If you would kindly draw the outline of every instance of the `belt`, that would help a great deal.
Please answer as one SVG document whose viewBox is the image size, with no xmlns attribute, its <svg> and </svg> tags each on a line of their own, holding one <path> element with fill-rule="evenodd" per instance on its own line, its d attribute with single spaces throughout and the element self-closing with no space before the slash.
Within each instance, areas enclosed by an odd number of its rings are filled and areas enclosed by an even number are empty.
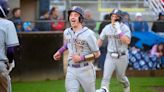
<svg viewBox="0 0 164 92">
<path fill-rule="evenodd" d="M 116 59 L 121 58 L 119 57 L 127 54 L 124 52 L 110 52 L 110 56 L 114 58 L 118 58 Z"/>
<path fill-rule="evenodd" d="M 125 55 L 127 54 L 124 52 L 123 52 L 118 54 L 122 55 L 120 56 Z"/>
<path fill-rule="evenodd" d="M 84 67 L 89 65 L 89 63 L 80 63 L 78 64 L 68 64 L 68 66 L 76 68 Z"/>
<path fill-rule="evenodd" d="M 127 54 L 124 52 L 110 52 L 110 55 L 112 53 L 116 53 L 120 55 L 120 56 L 125 55 Z"/>
</svg>

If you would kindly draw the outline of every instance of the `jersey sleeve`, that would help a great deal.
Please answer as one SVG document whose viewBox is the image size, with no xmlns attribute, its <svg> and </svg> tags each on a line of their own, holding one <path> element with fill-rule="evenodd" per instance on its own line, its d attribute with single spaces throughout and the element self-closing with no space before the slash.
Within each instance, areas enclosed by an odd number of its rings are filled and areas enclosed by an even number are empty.
<svg viewBox="0 0 164 92">
<path fill-rule="evenodd" d="M 99 48 L 97 44 L 97 40 L 94 34 L 95 33 L 90 33 L 92 34 L 88 36 L 87 41 L 87 42 L 89 46 L 90 50 L 94 52 L 95 51 L 99 51 Z"/>
<path fill-rule="evenodd" d="M 6 43 L 7 47 L 10 47 L 19 45 L 18 37 L 17 34 L 16 29 L 13 23 L 11 22 L 9 22 L 8 26 L 7 24 L 6 37 Z"/>
<path fill-rule="evenodd" d="M 131 38 L 131 32 L 128 26 L 125 25 L 124 31 L 125 29 L 124 34 L 125 35 L 130 38 Z"/>
<path fill-rule="evenodd" d="M 105 40 L 106 36 L 106 33 L 105 33 L 107 29 L 107 25 L 106 27 L 104 27 L 101 33 L 99 38 L 102 40 Z"/>
<path fill-rule="evenodd" d="M 64 30 L 63 35 L 64 44 L 67 43 L 68 43 L 68 41 L 67 37 L 69 34 L 69 32 L 70 28 L 68 28 Z"/>
</svg>

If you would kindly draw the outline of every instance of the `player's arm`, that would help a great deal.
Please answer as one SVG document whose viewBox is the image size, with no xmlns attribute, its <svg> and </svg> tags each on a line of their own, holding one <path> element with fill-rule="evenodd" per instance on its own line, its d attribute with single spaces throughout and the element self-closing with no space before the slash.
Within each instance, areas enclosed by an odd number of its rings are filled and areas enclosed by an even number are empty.
<svg viewBox="0 0 164 92">
<path fill-rule="evenodd" d="M 17 46 L 13 46 L 11 47 L 7 47 L 7 57 L 9 61 L 8 65 L 7 69 L 8 67 L 9 72 L 15 67 L 15 63 L 14 59 L 15 47 Z"/>
<path fill-rule="evenodd" d="M 122 42 L 126 44 L 130 44 L 131 40 L 130 37 L 129 37 L 123 33 L 120 27 L 120 23 L 119 22 L 115 22 L 114 25 L 115 30 L 116 28 L 117 34 Z M 127 28 L 127 30 L 128 30 L 128 29 Z M 130 30 L 129 29 L 129 31 L 130 31 Z"/>
<path fill-rule="evenodd" d="M 14 57 L 15 49 L 19 44 L 19 42 L 18 38 L 14 24 L 10 21 L 11 22 L 7 22 L 10 23 L 5 27 L 7 27 L 6 34 L 6 38 L 5 43 L 7 47 L 6 55 L 8 59 L 9 63 L 8 62 L 8 67 L 9 73 L 12 69 L 13 68 L 15 67 Z"/>
<path fill-rule="evenodd" d="M 93 60 L 94 60 L 100 56 L 100 51 L 96 51 L 90 54 L 84 55 L 80 55 L 76 54 L 72 55 L 72 59 L 75 63 L 87 61 L 89 62 Z"/>
<path fill-rule="evenodd" d="M 53 56 L 54 60 L 60 60 L 61 56 L 64 52 L 65 51 L 68 49 L 67 44 L 66 42 Z"/>
<path fill-rule="evenodd" d="M 88 39 L 87 42 L 89 47 L 92 52 L 92 53 L 82 56 L 81 55 L 82 59 L 82 60 L 89 61 L 90 61 L 94 60 L 100 56 L 99 45 L 97 44 L 97 40 L 95 36 L 94 35 L 90 35 L 89 37 L 88 35 Z M 102 44 L 102 42 L 104 41 L 99 40 L 101 41 L 100 44 L 101 46 Z"/>
<path fill-rule="evenodd" d="M 12 63 L 14 58 L 14 51 L 15 53 L 14 48 L 16 47 L 8 47 L 7 50 L 7 57 L 9 61 L 9 63 Z"/>
<path fill-rule="evenodd" d="M 102 39 L 98 39 L 97 42 L 98 46 L 101 47 L 103 43 L 103 40 Z"/>
<path fill-rule="evenodd" d="M 95 36 L 94 37 L 94 33 L 92 34 L 91 32 L 91 35 L 89 35 L 87 40 L 85 41 L 89 44 L 87 45 L 88 47 L 89 49 L 90 47 L 91 53 L 83 55 L 74 55 L 73 54 L 72 59 L 75 63 L 82 62 L 86 61 L 89 62 L 94 60 L 100 56 L 100 53 L 99 48 L 97 44 L 97 40 Z"/>
<path fill-rule="evenodd" d="M 123 43 L 130 44 L 131 40 L 129 37 L 123 34 L 122 34 L 118 36 L 121 38 L 120 39 Z"/>
<path fill-rule="evenodd" d="M 103 41 L 106 37 L 105 30 L 109 30 L 106 28 L 107 27 L 103 28 L 102 33 L 101 31 L 98 41 L 97 39 L 97 44 L 100 48 L 103 44 Z"/>
<path fill-rule="evenodd" d="M 100 51 L 96 51 L 92 53 L 87 55 L 82 56 L 82 59 L 88 61 L 94 60 L 98 58 L 100 55 Z"/>
<path fill-rule="evenodd" d="M 68 49 L 67 44 L 68 46 L 68 43 L 65 36 L 65 30 L 64 32 L 64 45 L 60 47 L 61 48 L 57 50 L 57 51 L 53 56 L 54 60 L 60 60 L 63 53 Z"/>
</svg>

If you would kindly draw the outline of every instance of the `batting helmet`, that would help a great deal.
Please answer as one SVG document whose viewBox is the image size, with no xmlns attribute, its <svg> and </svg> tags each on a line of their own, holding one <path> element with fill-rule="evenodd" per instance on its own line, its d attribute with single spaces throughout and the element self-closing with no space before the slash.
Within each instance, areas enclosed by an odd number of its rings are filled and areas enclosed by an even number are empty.
<svg viewBox="0 0 164 92">
<path fill-rule="evenodd" d="M 68 20 L 71 12 L 76 12 L 80 14 L 80 16 L 79 21 L 82 22 L 84 18 L 84 11 L 81 7 L 77 6 L 73 6 L 68 12 Z"/>
<path fill-rule="evenodd" d="M 113 12 L 112 10 L 111 14 L 115 14 L 119 16 L 123 15 L 122 14 L 122 11 L 118 9 L 113 9 Z"/>
<path fill-rule="evenodd" d="M 119 16 L 121 18 L 117 20 L 120 21 L 122 20 L 122 11 L 118 9 L 113 9 L 113 10 L 110 14 L 110 15 L 115 14 Z"/>
<path fill-rule="evenodd" d="M 8 14 L 10 9 L 7 2 L 9 1 L 6 0 L 1 0 L 0 3 L 0 17 L 7 17 Z"/>
</svg>

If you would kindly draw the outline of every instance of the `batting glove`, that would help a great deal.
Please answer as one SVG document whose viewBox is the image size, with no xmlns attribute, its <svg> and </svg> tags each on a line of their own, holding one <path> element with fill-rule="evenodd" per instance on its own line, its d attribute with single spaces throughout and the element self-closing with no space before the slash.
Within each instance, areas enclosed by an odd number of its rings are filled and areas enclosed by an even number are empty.
<svg viewBox="0 0 164 92">
<path fill-rule="evenodd" d="M 117 34 L 120 34 L 121 33 L 120 24 L 119 22 L 115 22 L 114 25 L 115 30 L 116 28 Z"/>
<path fill-rule="evenodd" d="M 15 66 L 15 61 L 13 59 L 12 63 L 9 63 L 9 71 L 10 73 Z"/>
</svg>

